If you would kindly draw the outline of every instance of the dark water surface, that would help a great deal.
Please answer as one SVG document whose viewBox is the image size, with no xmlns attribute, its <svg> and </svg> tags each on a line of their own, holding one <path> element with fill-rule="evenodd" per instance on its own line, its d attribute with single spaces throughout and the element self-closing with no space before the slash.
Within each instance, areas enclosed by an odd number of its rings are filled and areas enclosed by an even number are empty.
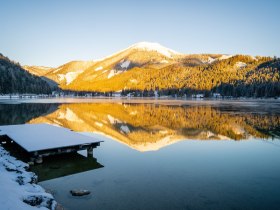
<svg viewBox="0 0 280 210">
<path fill-rule="evenodd" d="M 103 139 L 104 143 L 94 150 L 94 157 L 86 157 L 86 151 L 45 160 L 42 165 L 35 166 L 33 170 L 39 174 L 40 183 L 44 188 L 52 191 L 56 199 L 67 209 L 187 209 L 280 209 L 280 103 L 276 101 L 171 101 L 156 103 L 141 101 L 117 101 L 113 103 L 108 101 L 70 101 L 59 101 L 42 101 L 30 101 L 11 104 L 7 101 L 0 103 L 0 124 L 41 123 L 50 123 L 65 127 L 75 131 Z M 92 194 L 82 197 L 72 197 L 69 191 L 73 189 L 85 189 L 90 190 Z"/>
</svg>

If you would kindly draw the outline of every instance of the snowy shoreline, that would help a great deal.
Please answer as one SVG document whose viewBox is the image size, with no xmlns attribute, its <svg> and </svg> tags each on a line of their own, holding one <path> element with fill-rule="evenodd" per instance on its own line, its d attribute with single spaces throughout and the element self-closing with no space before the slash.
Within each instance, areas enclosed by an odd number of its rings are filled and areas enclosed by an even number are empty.
<svg viewBox="0 0 280 210">
<path fill-rule="evenodd" d="M 29 165 L 13 157 L 0 145 L 0 177 L 1 175 L 0 184 L 0 209 L 6 210 L 10 209 L 13 210 L 17 209 L 26 210 L 32 210 L 37 209 L 44 210 L 48 209 L 55 210 L 57 203 L 54 198 L 51 194 L 46 192 L 42 187 L 36 184 L 37 176 L 32 172 L 27 172 Z"/>
</svg>

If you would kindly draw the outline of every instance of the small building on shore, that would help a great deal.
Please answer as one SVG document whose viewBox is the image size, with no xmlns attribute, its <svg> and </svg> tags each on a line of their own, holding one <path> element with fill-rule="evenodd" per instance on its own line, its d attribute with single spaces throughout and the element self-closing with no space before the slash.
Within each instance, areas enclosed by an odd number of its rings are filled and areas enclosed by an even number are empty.
<svg viewBox="0 0 280 210">
<path fill-rule="evenodd" d="M 220 93 L 213 93 L 213 97 L 216 98 L 221 98 L 222 97 Z"/>
<path fill-rule="evenodd" d="M 204 98 L 205 97 L 204 94 L 194 94 L 193 93 L 192 98 Z"/>
</svg>

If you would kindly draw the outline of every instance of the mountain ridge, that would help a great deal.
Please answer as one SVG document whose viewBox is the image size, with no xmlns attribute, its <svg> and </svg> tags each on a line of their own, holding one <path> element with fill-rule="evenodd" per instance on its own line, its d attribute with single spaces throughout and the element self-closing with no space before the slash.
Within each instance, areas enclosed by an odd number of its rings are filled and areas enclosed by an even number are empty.
<svg viewBox="0 0 280 210">
<path fill-rule="evenodd" d="M 111 55 L 98 60 L 86 61 L 72 61 L 55 68 L 48 69 L 25 66 L 25 69 L 38 76 L 43 76 L 57 83 L 62 90 L 69 91 L 100 92 L 132 92 L 136 95 L 144 95 L 143 91 L 157 90 L 163 94 L 171 94 L 176 91 L 183 90 L 184 94 L 202 93 L 207 95 L 218 91 L 224 95 L 244 96 L 247 90 L 236 90 L 236 87 L 246 89 L 249 84 L 254 88 L 249 95 L 258 97 L 264 95 L 254 86 L 258 86 L 252 77 L 252 71 L 256 74 L 260 82 L 265 80 L 264 75 L 259 74 L 258 67 L 267 62 L 273 62 L 274 59 L 270 57 L 245 55 L 207 54 L 183 54 L 165 47 L 157 43 L 141 42 L 130 46 Z M 278 94 L 279 84 L 279 72 L 271 69 L 270 77 L 265 83 L 271 83 Z M 224 84 L 229 86 L 230 91 L 225 91 Z M 270 96 L 276 95 L 271 92 L 265 95 Z M 249 79 L 252 83 L 245 83 Z M 279 64 L 276 68 L 279 69 Z"/>
<path fill-rule="evenodd" d="M 103 58 L 95 60 L 89 61 L 71 61 L 55 68 L 48 67 L 34 66 L 23 66 L 26 70 L 38 76 L 46 76 L 51 79 L 59 83 L 63 80 L 59 78 L 62 73 L 66 74 L 70 72 L 77 71 L 77 69 L 81 69 L 81 74 L 85 72 L 87 68 L 92 68 L 95 71 L 99 71 L 103 70 L 102 74 L 106 73 L 106 69 L 111 72 L 106 74 L 108 79 L 116 75 L 123 70 L 128 70 L 134 67 L 140 67 L 147 66 L 155 68 L 160 68 L 176 63 L 181 63 L 185 65 L 189 64 L 190 65 L 199 65 L 212 62 L 217 59 L 224 59 L 222 58 L 229 55 L 215 54 L 192 54 L 186 55 L 177 52 L 171 49 L 164 47 L 157 43 L 143 42 L 139 42 L 117 52 Z M 85 68 L 80 67 L 76 65 L 77 63 L 81 65 L 90 64 Z M 83 76 L 89 76 L 91 80 L 91 76 L 87 73 Z M 72 67 L 68 68 L 74 63 L 75 69 Z"/>
</svg>

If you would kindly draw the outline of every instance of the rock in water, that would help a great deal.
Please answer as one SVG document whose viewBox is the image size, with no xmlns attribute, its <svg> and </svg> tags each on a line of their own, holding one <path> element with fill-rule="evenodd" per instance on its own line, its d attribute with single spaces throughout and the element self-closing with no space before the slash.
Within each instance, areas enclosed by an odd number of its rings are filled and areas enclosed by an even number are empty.
<svg viewBox="0 0 280 210">
<path fill-rule="evenodd" d="M 73 196 L 82 196 L 87 195 L 91 193 L 89 190 L 70 190 L 70 192 L 72 195 Z"/>
</svg>

